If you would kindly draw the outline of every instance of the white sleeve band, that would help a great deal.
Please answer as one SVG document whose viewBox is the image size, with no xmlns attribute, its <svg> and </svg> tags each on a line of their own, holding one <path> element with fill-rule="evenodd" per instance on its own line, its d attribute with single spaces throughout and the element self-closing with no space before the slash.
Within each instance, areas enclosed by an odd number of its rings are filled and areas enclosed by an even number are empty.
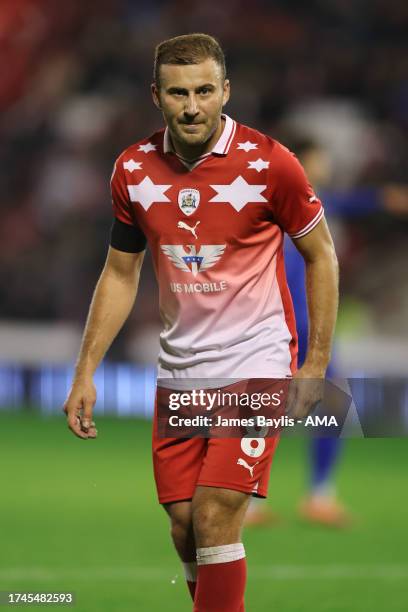
<svg viewBox="0 0 408 612">
<path fill-rule="evenodd" d="M 290 234 L 290 237 L 296 239 L 304 236 L 314 229 L 314 228 L 318 223 L 324 215 L 324 210 L 322 206 L 316 215 L 303 229 L 299 231 L 294 234 Z"/>
</svg>

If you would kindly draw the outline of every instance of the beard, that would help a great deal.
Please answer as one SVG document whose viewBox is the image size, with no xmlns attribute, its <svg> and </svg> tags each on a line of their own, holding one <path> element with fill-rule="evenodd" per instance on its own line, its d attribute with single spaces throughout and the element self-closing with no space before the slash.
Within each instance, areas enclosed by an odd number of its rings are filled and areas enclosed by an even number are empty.
<svg viewBox="0 0 408 612">
<path fill-rule="evenodd" d="M 218 117 L 210 122 L 206 121 L 200 122 L 181 122 L 174 120 L 168 123 L 169 130 L 172 138 L 185 146 L 198 147 L 204 146 L 211 138 L 217 129 L 219 119 Z"/>
</svg>

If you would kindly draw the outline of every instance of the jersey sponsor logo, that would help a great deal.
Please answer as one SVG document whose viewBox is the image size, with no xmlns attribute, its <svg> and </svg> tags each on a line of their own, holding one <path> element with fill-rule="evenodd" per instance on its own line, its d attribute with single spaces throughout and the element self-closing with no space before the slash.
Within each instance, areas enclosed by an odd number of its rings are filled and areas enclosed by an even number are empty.
<svg viewBox="0 0 408 612">
<path fill-rule="evenodd" d="M 244 459 L 238 457 L 237 464 L 243 467 L 249 471 L 252 478 L 253 476 L 253 471 L 255 467 L 259 462 L 258 460 L 254 465 L 250 466 Z"/>
<path fill-rule="evenodd" d="M 200 272 L 208 269 L 214 266 L 219 260 L 224 252 L 226 245 L 202 245 L 197 253 L 196 245 L 186 245 L 189 251 L 185 251 L 184 245 L 161 245 L 162 250 L 177 268 L 185 272 L 189 272 L 195 277 Z"/>
<path fill-rule="evenodd" d="M 173 293 L 217 293 L 225 291 L 229 288 L 226 280 L 222 280 L 218 282 L 206 282 L 202 283 L 198 282 L 184 283 L 180 283 L 170 282 L 170 288 Z"/>
<path fill-rule="evenodd" d="M 185 215 L 189 216 L 193 214 L 199 206 L 200 200 L 200 194 L 199 190 L 191 188 L 187 188 L 179 191 L 178 198 L 178 203 L 181 210 Z"/>
<path fill-rule="evenodd" d="M 183 221 L 179 221 L 177 225 L 178 229 L 184 229 L 191 232 L 196 239 L 198 238 L 196 233 L 196 229 L 197 227 L 200 223 L 200 221 L 197 221 L 195 225 L 192 227 Z"/>
</svg>

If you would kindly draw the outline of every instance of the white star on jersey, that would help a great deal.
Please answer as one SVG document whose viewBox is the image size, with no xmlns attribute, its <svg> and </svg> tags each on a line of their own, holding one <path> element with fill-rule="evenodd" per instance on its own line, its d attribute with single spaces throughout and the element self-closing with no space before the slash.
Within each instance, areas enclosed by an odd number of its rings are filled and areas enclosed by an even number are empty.
<svg viewBox="0 0 408 612">
<path fill-rule="evenodd" d="M 136 162 L 132 159 L 129 160 L 123 163 L 123 167 L 124 169 L 130 171 L 128 172 L 132 172 L 135 170 L 140 170 L 142 165 L 142 162 Z"/>
<path fill-rule="evenodd" d="M 269 168 L 269 163 L 271 162 L 259 158 L 255 161 L 249 161 L 248 164 L 248 169 L 254 169 L 258 171 L 256 172 L 260 172 L 262 169 L 266 169 Z"/>
<path fill-rule="evenodd" d="M 157 145 L 155 145 L 150 142 L 147 142 L 149 143 L 139 145 L 138 151 L 142 151 L 146 154 L 150 151 L 155 151 L 157 147 Z"/>
<path fill-rule="evenodd" d="M 238 176 L 231 184 L 223 185 L 210 185 L 217 193 L 217 195 L 210 199 L 209 202 L 228 202 L 239 212 L 246 204 L 250 202 L 254 203 L 259 202 L 267 202 L 267 199 L 260 193 L 266 189 L 266 185 L 253 185 L 248 183 L 242 176 Z"/>
<path fill-rule="evenodd" d="M 163 194 L 173 185 L 155 185 L 147 175 L 138 185 L 129 185 L 127 186 L 131 202 L 139 202 L 146 211 L 147 211 L 154 202 L 170 202 L 169 198 Z"/>
<path fill-rule="evenodd" d="M 249 141 L 245 141 L 247 142 L 239 143 L 238 142 L 237 149 L 239 149 L 248 152 L 253 149 L 257 149 L 258 148 L 258 144 L 257 143 L 253 143 Z"/>
</svg>

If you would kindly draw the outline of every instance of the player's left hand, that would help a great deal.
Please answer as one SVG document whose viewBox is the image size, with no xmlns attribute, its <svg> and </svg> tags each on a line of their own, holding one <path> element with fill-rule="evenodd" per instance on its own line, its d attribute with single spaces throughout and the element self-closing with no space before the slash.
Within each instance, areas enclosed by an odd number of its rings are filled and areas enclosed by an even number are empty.
<svg viewBox="0 0 408 612">
<path fill-rule="evenodd" d="M 286 414 L 292 418 L 299 419 L 307 417 L 316 407 L 323 398 L 324 388 L 324 371 L 320 370 L 305 365 L 300 368 L 290 383 L 288 393 L 286 404 Z"/>
</svg>

